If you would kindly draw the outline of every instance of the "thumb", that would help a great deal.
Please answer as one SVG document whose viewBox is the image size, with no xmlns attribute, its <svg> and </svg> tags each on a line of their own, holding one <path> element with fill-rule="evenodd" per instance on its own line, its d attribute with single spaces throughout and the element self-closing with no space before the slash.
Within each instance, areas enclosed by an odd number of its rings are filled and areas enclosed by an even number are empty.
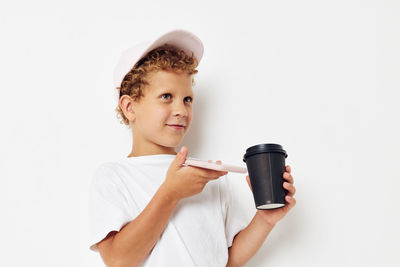
<svg viewBox="0 0 400 267">
<path fill-rule="evenodd" d="M 180 167 L 186 160 L 186 159 L 188 152 L 187 147 L 183 146 L 179 152 L 177 154 L 175 158 L 175 160 L 176 164 Z"/>
</svg>

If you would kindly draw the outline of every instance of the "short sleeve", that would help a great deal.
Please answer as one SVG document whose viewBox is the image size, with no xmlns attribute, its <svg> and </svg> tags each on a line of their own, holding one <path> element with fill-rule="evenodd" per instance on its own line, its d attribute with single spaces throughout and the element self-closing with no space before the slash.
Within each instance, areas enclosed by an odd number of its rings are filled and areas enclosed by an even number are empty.
<svg viewBox="0 0 400 267">
<path fill-rule="evenodd" d="M 225 207 L 224 217 L 225 227 L 225 234 L 228 247 L 232 246 L 233 240 L 236 235 L 248 225 L 247 219 L 244 215 L 240 213 L 240 211 L 237 206 L 237 201 L 234 197 L 233 187 L 230 185 L 229 180 L 227 175 L 220 178 L 221 182 L 221 186 L 220 189 L 222 201 L 224 203 L 223 207 Z"/>
<path fill-rule="evenodd" d="M 99 251 L 96 244 L 102 240 L 112 231 L 118 231 L 132 219 L 128 211 L 125 198 L 121 191 L 116 184 L 117 179 L 115 171 L 110 167 L 104 164 L 98 167 L 93 176 L 90 184 L 89 193 L 89 208 L 90 230 L 90 249 L 93 251 Z"/>
</svg>

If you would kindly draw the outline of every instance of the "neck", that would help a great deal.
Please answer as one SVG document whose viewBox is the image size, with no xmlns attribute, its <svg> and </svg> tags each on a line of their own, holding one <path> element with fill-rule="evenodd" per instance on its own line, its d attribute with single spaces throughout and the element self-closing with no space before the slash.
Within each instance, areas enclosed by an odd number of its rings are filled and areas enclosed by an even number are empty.
<svg viewBox="0 0 400 267">
<path fill-rule="evenodd" d="M 127 156 L 130 157 L 143 156 L 161 154 L 168 154 L 175 155 L 177 154 L 174 149 L 173 147 L 164 147 L 158 146 L 151 149 L 139 149 L 139 147 L 133 147 L 131 153 Z"/>
</svg>

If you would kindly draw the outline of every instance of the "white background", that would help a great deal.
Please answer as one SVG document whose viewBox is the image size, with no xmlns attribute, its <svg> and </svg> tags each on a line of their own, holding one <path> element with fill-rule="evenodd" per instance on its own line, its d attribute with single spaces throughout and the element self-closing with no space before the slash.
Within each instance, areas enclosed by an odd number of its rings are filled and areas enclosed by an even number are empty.
<svg viewBox="0 0 400 267">
<path fill-rule="evenodd" d="M 100 163 L 127 156 L 130 152 L 132 142 L 130 131 L 117 120 L 112 89 L 112 71 L 121 51 L 137 42 L 176 28 L 192 31 L 204 42 L 205 50 L 196 79 L 193 124 L 181 145 L 188 146 L 190 156 L 239 164 L 247 147 L 262 143 L 277 143 L 282 145 L 289 155 L 285 163 L 291 165 L 297 191 L 297 204 L 277 225 L 258 252 L 245 266 L 400 266 L 398 241 L 400 237 L 399 193 L 400 79 L 400 5 L 398 1 L 317 1 L 301 1 L 106 1 L 0 1 L 0 53 L 1 179 L 0 194 L 1 266 L 103 266 L 99 255 L 89 250 L 87 201 L 89 181 L 94 170 Z M 252 195 L 243 175 L 229 174 L 244 216 L 252 217 L 255 211 Z"/>
</svg>

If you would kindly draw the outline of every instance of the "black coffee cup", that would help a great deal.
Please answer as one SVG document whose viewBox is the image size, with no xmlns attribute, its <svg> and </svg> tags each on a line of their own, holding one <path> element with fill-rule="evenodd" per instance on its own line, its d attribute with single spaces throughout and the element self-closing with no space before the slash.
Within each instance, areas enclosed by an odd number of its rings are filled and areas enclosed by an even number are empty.
<svg viewBox="0 0 400 267">
<path fill-rule="evenodd" d="M 285 206 L 285 197 L 288 191 L 283 188 L 284 179 L 283 174 L 285 171 L 285 160 L 287 154 L 280 144 L 270 144 L 260 144 L 247 148 L 246 152 L 243 157 L 243 161 L 246 163 L 251 184 L 255 204 L 257 209 L 276 209 Z"/>
</svg>

